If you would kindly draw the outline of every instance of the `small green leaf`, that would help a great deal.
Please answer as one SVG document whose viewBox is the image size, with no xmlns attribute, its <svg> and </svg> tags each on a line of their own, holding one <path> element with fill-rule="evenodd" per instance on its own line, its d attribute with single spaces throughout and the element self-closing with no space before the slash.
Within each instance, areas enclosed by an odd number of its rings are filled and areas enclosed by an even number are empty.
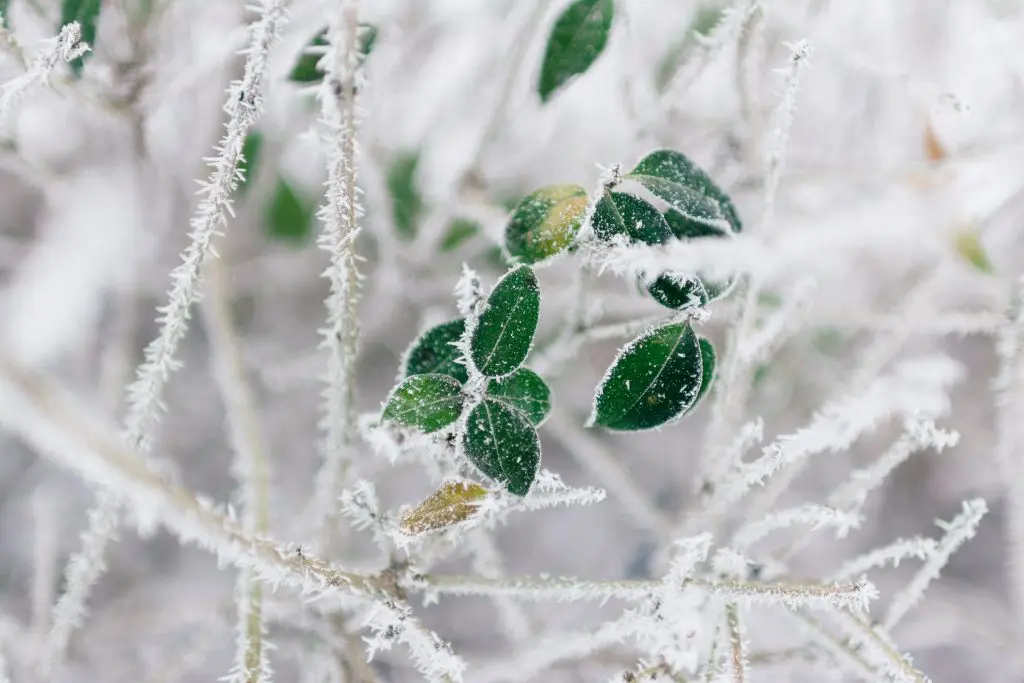
<svg viewBox="0 0 1024 683">
<path fill-rule="evenodd" d="M 289 80 L 299 83 L 313 83 L 321 80 L 326 74 L 318 68 L 318 63 L 323 54 L 323 49 L 328 45 L 327 38 L 328 29 L 324 28 L 314 36 L 304 48 L 289 75 Z M 361 23 L 359 26 L 357 51 L 359 55 L 360 61 L 365 60 L 372 50 L 377 38 L 378 30 L 375 26 Z"/>
<path fill-rule="evenodd" d="M 361 23 L 359 26 L 359 36 L 358 34 L 359 45 L 358 49 L 361 59 L 365 60 L 372 52 L 377 40 L 379 31 L 375 25 Z"/>
<path fill-rule="evenodd" d="M 508 404 L 524 413 L 535 426 L 539 427 L 546 418 L 551 408 L 551 400 L 550 389 L 541 377 L 531 369 L 521 368 L 504 378 L 489 381 L 487 388 L 487 396 Z"/>
<path fill-rule="evenodd" d="M 446 375 L 436 374 L 423 374 L 409 377 L 394 389 L 389 397 L 382 415 L 383 419 L 405 425 L 417 427 L 427 434 L 441 429 L 456 421 L 461 413 L 464 399 L 461 390 L 461 384 L 453 378 Z"/>
<path fill-rule="evenodd" d="M 535 429 L 525 414 L 502 401 L 491 398 L 486 398 L 469 413 L 464 445 L 467 456 L 482 472 L 493 479 L 505 481 L 508 492 L 522 496 L 528 493 L 539 467 L 541 454 L 539 439 Z"/>
<path fill-rule="evenodd" d="M 547 102 L 553 93 L 574 77 L 585 72 L 596 60 L 606 46 L 614 15 L 614 0 L 575 0 L 562 13 L 556 21 L 549 36 L 538 83 L 538 92 L 542 102 Z"/>
<path fill-rule="evenodd" d="M 967 228 L 957 232 L 955 238 L 955 244 L 957 252 L 964 261 L 980 272 L 989 275 L 996 271 L 981 241 L 978 231 Z"/>
<path fill-rule="evenodd" d="M 440 248 L 441 252 L 450 252 L 454 251 L 465 242 L 481 232 L 481 227 L 479 223 L 471 219 L 463 218 L 456 218 L 450 223 L 446 232 L 441 241 Z"/>
<path fill-rule="evenodd" d="M 327 44 L 327 29 L 325 28 L 318 33 L 305 47 L 299 57 L 289 76 L 289 80 L 300 83 L 310 83 L 318 81 L 324 77 L 324 72 L 319 69 L 317 65 L 323 53 L 315 48 L 324 48 Z"/>
<path fill-rule="evenodd" d="M 422 197 L 416 185 L 416 173 L 419 161 L 419 152 L 404 152 L 397 155 L 388 169 L 386 183 L 391 199 L 393 219 L 396 231 L 405 239 L 410 239 L 415 236 L 424 205 Z"/>
<path fill-rule="evenodd" d="M 686 412 L 692 411 L 700 402 L 707 393 L 715 381 L 715 374 L 717 363 L 717 358 L 715 349 L 710 340 L 699 336 L 698 341 L 700 348 L 702 363 L 702 375 L 700 388 L 694 402 Z"/>
<path fill-rule="evenodd" d="M 694 403 L 701 388 L 703 371 L 701 350 L 697 337 L 688 323 L 676 323 L 653 329 L 631 342 L 620 351 L 598 389 L 590 422 L 615 430 L 634 431 L 657 427 L 679 417 Z"/>
<path fill-rule="evenodd" d="M 311 236 L 313 212 L 312 207 L 299 196 L 289 183 L 279 177 L 271 202 L 266 209 L 265 224 L 268 235 L 274 239 L 294 243 L 303 243 Z"/>
<path fill-rule="evenodd" d="M 683 154 L 670 150 L 659 150 L 649 154 L 641 160 L 627 177 L 638 182 L 688 218 L 714 227 L 719 220 L 724 218 L 734 232 L 742 231 L 742 222 L 729 196 L 722 191 L 707 174 Z"/>
<path fill-rule="evenodd" d="M 58 30 L 66 24 L 77 21 L 81 29 L 81 40 L 93 49 L 70 62 L 70 68 L 75 78 L 80 77 L 84 64 L 84 59 L 94 51 L 97 24 L 102 5 L 102 0 L 62 0 L 60 24 Z"/>
<path fill-rule="evenodd" d="M 607 241 L 618 235 L 627 235 L 631 241 L 654 245 L 664 243 L 671 235 L 668 224 L 660 212 L 648 202 L 632 195 L 619 192 L 606 193 L 598 202 L 593 216 L 593 228 L 595 236 L 599 239 Z"/>
<path fill-rule="evenodd" d="M 475 482 L 447 481 L 439 489 L 402 517 L 401 528 L 405 534 L 414 535 L 449 527 L 466 520 L 477 510 L 480 500 L 486 496 L 487 490 Z"/>
<path fill-rule="evenodd" d="M 468 373 L 464 364 L 457 362 L 462 356 L 460 351 L 452 344 L 459 341 L 465 329 L 465 320 L 461 318 L 432 327 L 416 339 L 406 353 L 404 367 L 406 376 L 425 374 L 440 374 L 447 375 L 462 383 L 468 382 Z"/>
<path fill-rule="evenodd" d="M 524 361 L 529 352 L 539 317 L 540 298 L 539 285 L 533 270 L 527 266 L 521 266 L 510 271 L 496 284 L 487 301 L 485 310 L 480 316 L 471 340 L 471 353 L 473 361 L 482 374 L 491 377 L 507 375 L 517 369 Z"/>
<path fill-rule="evenodd" d="M 253 131 L 247 135 L 243 144 L 242 155 L 239 161 L 238 166 L 239 170 L 243 172 L 243 177 L 238 186 L 238 192 L 244 194 L 257 172 L 260 156 L 264 142 L 263 135 L 257 131 Z"/>
<path fill-rule="evenodd" d="M 678 276 L 666 273 L 661 275 L 648 285 L 647 290 L 654 299 L 664 306 L 673 309 L 679 309 L 693 305 L 702 306 L 708 303 L 709 296 L 702 281 L 696 277 Z"/>
<path fill-rule="evenodd" d="M 567 184 L 542 188 L 525 197 L 513 210 L 505 232 L 505 246 L 509 253 L 523 263 L 532 264 L 553 256 L 569 248 L 578 232 L 587 204 L 587 192 L 578 185 Z"/>
</svg>

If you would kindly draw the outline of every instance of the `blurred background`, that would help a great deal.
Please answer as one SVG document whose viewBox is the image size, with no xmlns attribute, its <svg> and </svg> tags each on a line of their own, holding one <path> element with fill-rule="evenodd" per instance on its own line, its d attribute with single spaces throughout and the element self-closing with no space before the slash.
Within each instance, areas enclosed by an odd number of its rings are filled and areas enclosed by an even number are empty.
<svg viewBox="0 0 1024 683">
<path fill-rule="evenodd" d="M 378 0 L 363 3 L 359 17 L 377 31 L 365 64 L 359 174 L 366 214 L 358 244 L 364 274 L 357 401 L 361 410 L 376 411 L 394 382 L 401 354 L 421 329 L 457 316 L 452 291 L 464 261 L 478 270 L 488 287 L 505 269 L 500 244 L 509 208 L 539 186 L 567 183 L 593 188 L 603 166 L 631 165 L 653 148 L 684 151 L 730 192 L 746 222 L 766 243 L 767 281 L 758 303 L 759 321 L 792 303 L 800 308 L 776 351 L 756 371 L 745 416 L 764 418 L 766 441 L 804 425 L 822 405 L 903 358 L 941 351 L 964 369 L 939 426 L 961 432 L 957 448 L 914 456 L 869 500 L 863 527 L 843 541 L 820 541 L 793 559 L 797 574 L 821 577 L 851 556 L 901 536 L 937 535 L 933 519 L 954 517 L 963 498 L 983 496 L 991 514 L 893 636 L 934 681 L 1024 681 L 1024 616 L 1010 579 L 1004 490 L 996 460 L 995 333 L 1013 297 L 1024 247 L 1024 3 L 1014 0 L 778 0 L 766 2 L 756 26 L 717 50 L 691 86 L 674 88 L 727 4 L 708 0 L 620 0 L 609 42 L 593 67 L 542 105 L 535 86 L 546 37 L 563 1 Z M 0 123 L 0 336 L 24 362 L 52 373 L 113 422 L 123 415 L 123 389 L 151 338 L 196 205 L 195 190 L 222 129 L 226 88 L 241 72 L 251 13 L 240 0 L 104 0 L 94 48 L 79 78 L 60 68 L 51 87 L 35 86 Z M 250 173 L 217 249 L 226 267 L 233 311 L 272 455 L 271 533 L 301 543 L 298 515 L 311 493 L 317 455 L 326 254 L 315 245 L 326 170 L 314 90 L 291 77 L 303 47 L 324 27 L 324 2 L 294 0 L 283 41 L 272 49 L 263 113 L 247 146 Z M 142 539 L 128 527 L 113 545 L 84 626 L 73 635 L 62 681 L 200 681 L 226 674 L 234 652 L 233 573 L 164 532 Z M 0 644 L 14 670 L 46 632 L 67 559 L 77 548 L 95 492 L 17 442 L 0 434 Z M 648 576 L 658 540 L 612 496 L 599 505 L 517 515 L 496 533 L 505 571 L 617 578 Z M 579 455 L 580 438 L 621 463 L 655 504 L 671 516 L 691 499 L 708 408 L 663 431 L 640 434 L 541 428 L 545 465 L 573 486 L 605 486 Z M 221 400 L 211 376 L 207 332 L 197 314 L 179 353 L 184 366 L 171 379 L 154 452 L 179 465 L 186 486 L 217 501 L 230 501 L 235 486 Z M 448 598 L 424 611 L 424 619 L 474 665 L 515 652 L 490 603 L 476 598 Z M 590 345 L 548 373 L 561 423 L 583 426 L 596 385 L 624 339 Z M 900 431 L 886 423 L 847 452 L 818 456 L 787 489 L 780 503 L 820 502 L 852 469 L 877 457 Z M 765 173 L 792 40 L 812 43 L 809 68 L 802 70 L 773 222 L 761 226 Z M 639 318 L 664 311 L 626 280 L 588 277 L 584 288 L 609 322 Z M 389 507 L 412 502 L 432 489 L 418 467 L 391 467 L 366 451 L 359 467 Z M 30 55 L 58 29 L 60 9 L 53 0 L 7 0 L 8 28 Z M 542 269 L 541 344 L 555 336 L 570 307 L 570 266 Z M 526 604 L 533 633 L 585 628 L 614 607 Z M 626 649 L 556 666 L 543 680 L 599 681 L 635 663 Z M 297 661 L 304 633 L 291 623 L 270 627 L 278 680 L 319 680 Z M 400 648 L 373 662 L 384 680 L 417 680 Z M 735 301 L 716 302 L 704 331 L 723 348 Z M 885 600 L 915 569 L 902 566 L 872 575 Z M 355 566 L 374 561 L 366 539 L 355 535 L 339 555 Z M 772 680 L 823 680 L 795 665 L 773 669 Z M 10 48 L 0 60 L 0 81 L 23 70 Z"/>
</svg>

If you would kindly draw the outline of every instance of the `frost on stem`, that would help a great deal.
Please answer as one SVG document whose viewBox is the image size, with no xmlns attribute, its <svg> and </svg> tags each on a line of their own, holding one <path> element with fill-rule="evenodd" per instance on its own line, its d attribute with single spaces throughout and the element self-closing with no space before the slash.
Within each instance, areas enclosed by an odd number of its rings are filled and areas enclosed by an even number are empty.
<svg viewBox="0 0 1024 683">
<path fill-rule="evenodd" d="M 718 489 L 708 514 L 719 512 L 739 500 L 752 488 L 785 467 L 800 463 L 812 455 L 824 452 L 838 452 L 846 449 L 863 434 L 874 429 L 883 421 L 895 415 L 939 415 L 949 410 L 949 400 L 945 390 L 962 375 L 960 368 L 947 358 L 939 356 L 919 359 L 901 364 L 892 375 L 880 378 L 863 393 L 827 404 L 806 427 L 782 437 L 763 449 L 763 455 L 753 462 L 736 466 Z"/>
<path fill-rule="evenodd" d="M 360 114 L 357 105 L 357 93 L 361 90 L 363 76 L 358 53 L 358 0 L 347 0 L 330 13 L 326 39 L 329 46 L 319 62 L 325 73 L 318 95 L 321 105 L 320 122 L 324 129 L 323 141 L 328 150 L 326 192 L 327 201 L 317 214 L 324 227 L 317 243 L 329 254 L 330 263 L 324 274 L 330 282 L 330 292 L 326 301 L 327 319 L 321 346 L 329 352 L 324 388 L 321 427 L 325 435 L 321 445 L 323 464 L 317 478 L 314 506 L 315 522 L 322 525 L 322 533 L 328 532 L 349 463 L 358 440 L 357 418 L 354 407 L 356 358 L 360 333 L 357 310 L 361 278 L 355 246 L 363 213 L 357 184 L 359 151 L 357 132 Z"/>
<path fill-rule="evenodd" d="M 71 22 L 61 28 L 58 35 L 45 41 L 46 45 L 36 55 L 28 69 L 25 73 L 6 82 L 0 90 L 0 122 L 5 121 L 12 111 L 14 106 L 27 92 L 29 88 L 37 82 L 49 86 L 49 77 L 60 62 L 71 62 L 84 54 L 91 48 L 81 41 L 81 26 L 76 22 Z"/>
<path fill-rule="evenodd" d="M 793 43 L 784 43 L 790 51 L 789 65 L 784 69 L 779 71 L 785 75 L 785 86 L 782 98 L 774 113 L 774 123 L 771 142 L 768 147 L 764 213 L 761 220 L 762 228 L 770 224 L 774 214 L 774 206 L 779 182 L 785 166 L 787 144 L 796 104 L 796 96 L 799 90 L 801 69 L 809 67 L 808 59 L 813 50 L 811 44 L 804 39 Z"/>
<path fill-rule="evenodd" d="M 212 172 L 200 191 L 201 199 L 191 223 L 190 242 L 183 255 L 183 262 L 171 274 L 172 283 L 168 303 L 159 309 L 160 332 L 145 350 L 144 361 L 137 370 L 136 380 L 127 388 L 127 411 L 122 437 L 134 451 L 143 456 L 149 453 L 164 386 L 170 375 L 181 363 L 175 359 L 177 348 L 187 329 L 191 306 L 199 297 L 199 283 L 204 265 L 213 254 L 212 241 L 231 211 L 231 196 L 238 182 L 238 165 L 245 137 L 261 111 L 263 85 L 269 53 L 286 18 L 285 0 L 264 0 L 260 8 L 260 16 L 253 26 L 242 80 L 232 84 L 224 110 L 229 115 L 225 135 L 217 148 L 218 156 L 206 160 Z M 80 622 L 92 586 L 102 573 L 102 563 L 107 544 L 119 525 L 118 497 L 114 491 L 104 491 L 90 516 L 89 528 L 83 536 L 83 547 L 69 562 L 68 575 L 75 574 L 78 579 L 61 598 L 55 609 L 53 624 L 72 624 Z M 47 646 L 49 667 L 60 666 L 70 633 L 68 629 L 52 632 Z M 73 36 L 80 35 L 77 23 L 62 28 L 61 57 L 71 60 L 81 54 L 67 45 Z M 153 521 L 143 507 L 134 509 L 139 526 L 150 527 Z"/>
<path fill-rule="evenodd" d="M 244 529 L 255 535 L 266 534 L 269 518 L 269 461 L 252 391 L 249 385 L 237 335 L 231 320 L 229 295 L 222 264 L 214 259 L 208 263 L 206 276 L 207 292 L 203 310 L 209 334 L 213 372 L 225 409 L 230 440 L 234 453 L 232 468 L 238 483 L 238 497 L 242 506 Z M 228 679 L 241 683 L 262 683 L 271 679 L 262 602 L 263 588 L 247 568 L 239 572 L 237 583 L 238 642 L 236 660 Z"/>
<path fill-rule="evenodd" d="M 128 388 L 128 408 L 125 423 L 125 437 L 132 448 L 145 454 L 150 450 L 153 427 L 162 406 L 161 397 L 167 377 L 181 365 L 175 358 L 178 345 L 186 333 L 192 304 L 199 298 L 199 283 L 204 265 L 214 254 L 212 242 L 232 211 L 232 195 L 239 181 L 238 167 L 246 135 L 262 111 L 262 89 L 270 50 L 279 38 L 280 31 L 286 19 L 285 0 L 264 0 L 260 7 L 260 17 L 252 26 L 251 43 L 244 52 L 246 60 L 243 78 L 232 84 L 224 110 L 230 116 L 225 125 L 226 132 L 216 149 L 217 156 L 206 159 L 211 172 L 199 191 L 201 199 L 192 220 L 189 244 L 181 257 L 183 262 L 171 272 L 172 283 L 168 302 L 159 309 L 160 334 L 146 349 L 144 362 L 139 366 L 136 379 Z"/>
<path fill-rule="evenodd" d="M 981 498 L 963 502 L 961 513 L 950 522 L 936 521 L 937 525 L 946 533 L 939 541 L 937 547 L 910 583 L 894 596 L 890 604 L 884 623 L 886 630 L 891 630 L 913 606 L 919 602 L 930 583 L 939 576 L 940 571 L 946 564 L 951 556 L 961 545 L 974 536 L 981 519 L 987 512 L 987 505 Z"/>
</svg>

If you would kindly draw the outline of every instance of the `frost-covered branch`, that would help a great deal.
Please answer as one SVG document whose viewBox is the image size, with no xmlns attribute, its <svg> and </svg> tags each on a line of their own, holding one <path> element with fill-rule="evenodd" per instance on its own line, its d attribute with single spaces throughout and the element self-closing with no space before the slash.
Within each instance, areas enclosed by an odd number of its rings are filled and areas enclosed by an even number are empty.
<svg viewBox="0 0 1024 683">
<path fill-rule="evenodd" d="M 360 333 L 357 312 L 360 282 L 355 244 L 363 211 L 360 203 L 357 168 L 359 155 L 357 133 L 359 116 L 357 94 L 362 86 L 363 76 L 359 61 L 357 36 L 359 16 L 359 0 L 347 0 L 330 12 L 327 36 L 328 48 L 320 63 L 324 65 L 325 75 L 318 95 L 321 103 L 320 123 L 325 129 L 324 141 L 328 149 L 326 203 L 317 214 L 324 227 L 317 244 L 330 255 L 330 263 L 325 273 L 330 282 L 330 293 L 327 299 L 327 324 L 323 329 L 322 347 L 329 353 L 323 396 L 321 427 L 324 437 L 321 447 L 323 464 L 317 476 L 314 506 L 315 522 L 323 525 L 322 532 L 327 533 L 335 513 L 335 504 L 343 486 L 344 477 L 358 440 L 357 419 L 354 406 L 356 357 Z"/>
<path fill-rule="evenodd" d="M 663 590 L 666 585 L 664 581 L 636 580 L 604 581 L 591 581 L 565 577 L 510 577 L 494 579 L 472 576 L 424 575 L 416 583 L 429 593 L 456 595 L 504 595 L 524 600 L 568 602 L 585 600 L 602 601 L 614 598 L 634 601 L 646 598 Z M 685 585 L 714 596 L 748 604 L 783 604 L 789 607 L 820 604 L 831 604 L 863 610 L 876 594 L 874 587 L 865 581 L 830 584 L 791 582 L 762 583 L 736 580 L 718 581 L 691 577 L 685 581 Z"/>
<path fill-rule="evenodd" d="M 205 262 L 214 255 L 213 240 L 232 211 L 232 195 L 241 178 L 239 164 L 246 135 L 262 112 L 264 79 L 271 48 L 278 40 L 287 15 L 286 7 L 288 0 L 263 0 L 259 7 L 260 17 L 252 26 L 251 43 L 245 51 L 246 60 L 243 78 L 232 84 L 224 110 L 230 116 L 225 125 L 226 132 L 216 149 L 217 155 L 207 160 L 211 172 L 200 191 L 201 199 L 191 223 L 189 243 L 182 256 L 182 262 L 171 274 L 172 284 L 167 303 L 159 309 L 160 334 L 147 347 L 135 381 L 128 389 L 128 409 L 125 421 L 125 438 L 132 448 L 144 453 L 150 450 L 153 427 L 160 409 L 164 385 L 172 372 L 181 365 L 175 358 L 178 346 L 187 329 L 192 304 L 199 298 L 199 284 Z"/>
<path fill-rule="evenodd" d="M 978 525 L 987 511 L 987 504 L 981 498 L 963 502 L 962 512 L 950 522 L 936 522 L 946 533 L 938 542 L 937 547 L 911 581 L 893 597 L 883 623 L 886 630 L 891 630 L 913 606 L 919 602 L 928 586 L 936 578 L 951 556 L 960 546 L 975 535 Z"/>
<path fill-rule="evenodd" d="M 48 86 L 50 76 L 60 63 L 73 61 L 87 52 L 91 48 L 81 41 L 81 28 L 77 22 L 71 22 L 61 28 L 58 35 L 46 41 L 46 46 L 38 52 L 25 73 L 3 84 L 0 90 L 0 123 L 9 117 L 14 106 L 36 82 Z"/>
<path fill-rule="evenodd" d="M 872 569 L 889 565 L 898 566 L 903 559 L 911 558 L 925 560 L 933 556 L 937 548 L 937 544 L 933 539 L 917 536 L 910 539 L 900 539 L 886 546 L 873 550 L 847 561 L 831 579 L 835 581 L 845 581 L 854 577 L 859 576 Z"/>
<path fill-rule="evenodd" d="M 423 628 L 396 597 L 394 579 L 390 574 L 368 575 L 346 570 L 296 548 L 250 534 L 233 517 L 183 489 L 126 446 L 116 435 L 78 408 L 72 397 L 41 375 L 18 367 L 0 356 L 0 425 L 63 467 L 119 496 L 135 515 L 161 523 L 184 543 L 192 543 L 217 555 L 220 560 L 253 571 L 254 577 L 274 590 L 281 585 L 290 586 L 309 596 L 335 595 L 364 597 L 375 605 L 377 618 L 367 625 L 378 632 L 378 648 L 394 630 L 387 627 L 402 624 L 399 641 L 408 645 L 420 670 L 433 676 L 430 680 L 461 680 L 462 662 L 437 635 Z"/>
<path fill-rule="evenodd" d="M 212 240 L 231 212 L 231 195 L 238 183 L 238 166 L 245 137 L 261 111 L 263 81 L 270 49 L 275 42 L 286 16 L 286 0 L 263 0 L 260 18 L 253 24 L 251 43 L 247 52 L 243 79 L 233 84 L 224 108 L 230 117 L 216 156 L 208 161 L 212 171 L 201 192 L 203 196 L 191 224 L 190 242 L 183 255 L 183 263 L 172 272 L 172 284 L 168 302 L 159 309 L 160 332 L 145 350 L 145 361 L 138 367 L 136 379 L 127 389 L 128 406 L 122 437 L 133 450 L 144 456 L 149 452 L 165 384 L 170 375 L 180 364 L 175 358 L 177 348 L 187 329 L 191 306 L 199 298 L 199 282 L 204 264 L 213 254 Z M 63 594 L 56 607 L 45 666 L 51 669 L 60 664 L 71 631 L 84 615 L 85 605 L 92 587 L 104 570 L 103 556 L 119 525 L 119 502 L 113 494 L 101 491 L 96 507 L 89 515 L 89 527 L 83 536 L 83 546 L 68 565 L 69 590 Z M 138 522 L 143 525 L 147 521 L 143 515 Z"/>
<path fill-rule="evenodd" d="M 809 425 L 792 434 L 781 437 L 763 449 L 763 455 L 749 464 L 741 464 L 732 470 L 717 489 L 708 507 L 692 519 L 707 519 L 719 514 L 781 469 L 802 463 L 811 455 L 826 452 L 838 452 L 846 449 L 865 432 L 875 429 L 881 422 L 895 415 L 937 415 L 949 410 L 946 388 L 961 376 L 960 368 L 947 358 L 939 356 L 908 361 L 897 368 L 893 374 L 880 378 L 862 394 L 850 396 L 826 405 L 813 419 Z"/>
<path fill-rule="evenodd" d="M 269 515 L 269 461 L 254 398 L 247 378 L 236 331 L 231 320 L 230 303 L 223 264 L 215 259 L 208 262 L 206 270 L 206 296 L 203 303 L 204 316 L 210 340 L 213 373 L 224 404 L 230 438 L 235 455 L 233 469 L 238 483 L 245 530 L 257 536 L 267 534 Z M 249 569 L 241 569 L 236 588 L 238 595 L 238 649 L 231 676 L 240 683 L 262 683 L 270 680 L 270 668 L 262 608 L 262 587 Z"/>
</svg>

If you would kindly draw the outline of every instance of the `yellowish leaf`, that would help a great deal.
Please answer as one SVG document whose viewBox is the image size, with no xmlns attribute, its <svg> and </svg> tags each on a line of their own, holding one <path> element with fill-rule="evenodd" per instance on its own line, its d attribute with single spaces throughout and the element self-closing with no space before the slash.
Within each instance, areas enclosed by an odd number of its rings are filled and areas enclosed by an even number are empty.
<svg viewBox="0 0 1024 683">
<path fill-rule="evenodd" d="M 450 481 L 444 483 L 440 488 L 403 516 L 401 523 L 401 530 L 408 535 L 415 535 L 448 527 L 468 519 L 476 510 L 480 501 L 489 491 L 474 482 Z"/>
</svg>

